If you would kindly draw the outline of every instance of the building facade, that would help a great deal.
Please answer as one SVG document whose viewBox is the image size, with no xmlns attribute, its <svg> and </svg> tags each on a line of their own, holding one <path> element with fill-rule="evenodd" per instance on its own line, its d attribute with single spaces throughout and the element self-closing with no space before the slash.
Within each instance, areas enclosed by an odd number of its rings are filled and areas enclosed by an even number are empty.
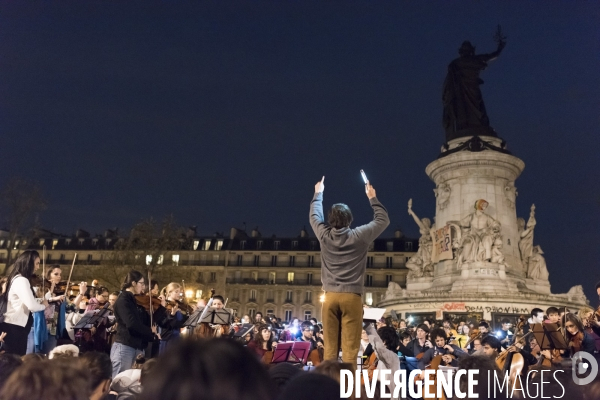
<svg viewBox="0 0 600 400">
<path fill-rule="evenodd" d="M 190 300 L 208 296 L 212 288 L 227 299 L 227 307 L 232 308 L 237 315 L 262 313 L 275 315 L 284 321 L 288 321 L 295 317 L 304 320 L 312 317 L 321 318 L 320 298 L 322 294 L 320 249 L 318 240 L 302 230 L 299 236 L 294 238 L 263 237 L 255 230 L 249 233 L 233 228 L 229 236 L 198 236 L 191 233 L 180 239 L 181 248 L 153 255 L 140 251 L 135 256 L 136 263 L 132 266 L 115 263 L 115 253 L 121 252 L 119 244 L 127 240 L 113 231 L 93 237 L 81 229 L 74 236 L 65 236 L 46 231 L 38 231 L 28 239 L 22 238 L 12 244 L 5 238 L 0 237 L 0 268 L 4 269 L 7 258 L 7 246 L 13 246 L 12 259 L 23 249 L 34 249 L 42 253 L 45 245 L 46 266 L 61 265 L 63 278 L 67 280 L 76 252 L 77 257 L 70 282 L 85 281 L 89 284 L 95 279 L 112 290 L 118 290 L 120 282 L 130 268 L 143 269 L 145 264 L 152 264 L 152 258 L 157 257 L 152 278 L 158 280 L 161 288 L 170 282 L 185 282 L 186 297 Z M 363 300 L 366 305 L 374 305 L 381 301 L 390 282 L 405 286 L 407 271 L 405 264 L 417 252 L 418 240 L 404 237 L 398 230 L 392 238 L 381 238 L 374 241 L 368 254 Z"/>
</svg>

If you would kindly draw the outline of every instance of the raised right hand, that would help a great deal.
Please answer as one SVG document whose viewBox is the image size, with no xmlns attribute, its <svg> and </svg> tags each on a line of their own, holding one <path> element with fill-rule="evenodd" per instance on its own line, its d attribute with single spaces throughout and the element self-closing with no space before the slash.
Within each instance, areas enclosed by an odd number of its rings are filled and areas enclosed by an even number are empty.
<svg viewBox="0 0 600 400">
<path fill-rule="evenodd" d="M 372 199 L 372 198 L 376 197 L 376 192 L 372 185 L 371 185 L 369 181 L 367 181 L 367 183 L 365 186 L 366 196 L 367 194 L 368 199 Z"/>
</svg>

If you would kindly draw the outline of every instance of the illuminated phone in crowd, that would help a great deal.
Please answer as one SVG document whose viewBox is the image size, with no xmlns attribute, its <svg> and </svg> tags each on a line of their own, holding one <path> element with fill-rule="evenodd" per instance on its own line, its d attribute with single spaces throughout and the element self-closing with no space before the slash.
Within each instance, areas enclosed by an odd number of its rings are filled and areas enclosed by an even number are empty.
<svg viewBox="0 0 600 400">
<path fill-rule="evenodd" d="M 368 182 L 367 176 L 366 175 L 364 171 L 364 170 L 361 169 L 360 172 L 365 184 L 369 183 Z"/>
</svg>

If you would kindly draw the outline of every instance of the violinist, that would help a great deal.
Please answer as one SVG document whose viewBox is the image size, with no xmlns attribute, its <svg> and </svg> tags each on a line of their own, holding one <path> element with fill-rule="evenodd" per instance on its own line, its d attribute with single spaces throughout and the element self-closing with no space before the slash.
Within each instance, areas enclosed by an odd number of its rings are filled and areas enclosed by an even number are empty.
<svg viewBox="0 0 600 400">
<path fill-rule="evenodd" d="M 448 338 L 451 337 L 455 337 L 457 336 L 457 332 L 454 328 L 454 325 L 450 319 L 445 319 L 442 324 L 444 331 L 445 331 Z"/>
<path fill-rule="evenodd" d="M 559 309 L 555 307 L 550 307 L 546 310 L 547 320 L 548 322 L 552 323 L 556 323 L 560 324 L 561 318 Z"/>
<path fill-rule="evenodd" d="M 594 340 L 584 329 L 582 321 L 575 315 L 571 313 L 568 313 L 563 316 L 562 324 L 566 329 L 566 336 L 569 346 L 569 353 L 566 355 L 571 355 L 571 356 L 580 351 L 584 351 L 594 356 L 595 344 Z"/>
<path fill-rule="evenodd" d="M 302 335 L 297 341 L 309 342 L 311 345 L 309 352 L 319 348 L 323 349 L 323 341 L 315 338 L 313 333 L 314 329 L 313 325 L 309 321 L 304 321 L 301 325 L 301 329 Z M 322 357 L 320 361 L 322 362 Z"/>
<path fill-rule="evenodd" d="M 32 312 L 43 311 L 48 304 L 44 298 L 41 304 L 35 300 L 29 280 L 34 272 L 40 267 L 40 257 L 38 252 L 33 250 L 26 250 L 19 255 L 12 266 L 10 267 L 5 287 L 2 295 L 7 305 L 4 322 L 0 323 L 0 332 L 2 332 L 4 343 L 3 349 L 8 353 L 16 354 L 20 356 L 26 355 L 28 334 L 30 332 L 33 322 Z"/>
<path fill-rule="evenodd" d="M 148 287 L 152 296 L 159 296 L 160 292 L 160 287 L 158 281 L 157 281 L 153 279 L 152 278 L 151 283 Z"/>
<path fill-rule="evenodd" d="M 489 325 L 486 321 L 482 320 L 479 324 L 478 326 L 479 332 L 481 335 L 482 339 L 489 335 L 490 335 L 490 329 Z"/>
<path fill-rule="evenodd" d="M 183 314 L 179 307 L 179 300 L 181 297 L 181 285 L 175 282 L 170 282 L 161 292 L 161 296 L 167 300 L 167 307 L 171 311 L 167 313 L 163 319 L 157 321 L 160 331 L 161 339 L 159 349 L 159 354 L 163 354 L 167 347 L 175 343 L 180 337 L 180 329 L 188 318 L 188 315 Z"/>
<path fill-rule="evenodd" d="M 467 353 L 463 351 L 457 346 L 453 344 L 448 344 L 448 338 L 444 329 L 438 328 L 432 331 L 430 335 L 432 340 L 435 345 L 433 348 L 428 349 L 418 363 L 419 369 L 424 370 L 426 366 L 430 364 L 434 357 L 442 354 L 442 361 L 447 365 L 455 367 L 458 365 L 457 358 L 463 358 L 468 357 Z"/>
<path fill-rule="evenodd" d="M 115 324 L 115 319 L 108 316 L 97 323 L 97 326 L 93 327 L 90 333 L 92 337 L 93 347 L 96 351 L 103 352 L 107 352 L 111 349 L 108 342 L 109 336 L 109 328 Z M 86 312 L 92 312 L 105 306 L 109 297 L 109 292 L 107 288 L 102 286 L 97 286 L 95 291 L 96 295 L 90 299 L 86 308 Z"/>
<path fill-rule="evenodd" d="M 131 368 L 137 356 L 143 354 L 148 342 L 159 340 L 156 325 L 151 326 L 149 311 L 151 306 L 147 303 L 148 311 L 140 306 L 136 301 L 135 295 L 140 295 L 145 287 L 145 277 L 138 271 L 132 270 L 126 276 L 121 287 L 122 291 L 115 303 L 114 310 L 117 324 L 117 331 L 114 344 L 111 349 L 110 357 L 113 367 L 113 378 L 119 373 Z M 154 320 L 161 320 L 167 311 L 165 307 L 166 303 L 165 299 L 160 299 L 160 305 L 152 311 Z"/>
<path fill-rule="evenodd" d="M 95 296 L 90 299 L 86 308 L 86 312 L 93 311 L 104 306 L 108 300 L 109 295 L 109 291 L 106 287 L 98 286 L 95 291 Z"/>
<path fill-rule="evenodd" d="M 427 350 L 432 348 L 433 346 L 431 342 L 428 338 L 429 331 L 429 327 L 425 324 L 418 324 L 416 331 L 416 338 L 411 341 L 406 347 L 414 354 L 418 357 L 419 354 L 424 354 Z"/>
<path fill-rule="evenodd" d="M 77 296 L 71 304 L 66 299 L 68 289 L 65 283 L 61 282 L 62 272 L 60 265 L 54 265 L 49 268 L 46 275 L 47 282 L 50 284 L 50 289 L 45 295 L 46 299 L 53 308 L 52 312 L 46 311 L 45 320 L 44 324 L 39 324 L 36 318 L 34 334 L 36 343 L 36 349 L 41 352 L 47 354 L 57 346 L 59 340 L 63 339 L 66 328 L 66 322 L 67 306 L 71 305 L 73 311 L 77 310 L 83 295 L 87 289 L 87 285 L 84 281 L 80 283 L 79 292 Z"/>
</svg>

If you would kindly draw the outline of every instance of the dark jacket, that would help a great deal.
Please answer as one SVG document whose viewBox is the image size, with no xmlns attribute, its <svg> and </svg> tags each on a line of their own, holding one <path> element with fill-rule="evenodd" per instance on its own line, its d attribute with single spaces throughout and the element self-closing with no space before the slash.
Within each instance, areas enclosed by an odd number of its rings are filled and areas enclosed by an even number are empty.
<svg viewBox="0 0 600 400">
<path fill-rule="evenodd" d="M 115 338 L 115 342 L 140 350 L 145 349 L 148 343 L 154 340 L 155 336 L 152 332 L 150 326 L 150 318 L 149 313 L 137 305 L 133 293 L 125 290 L 121 292 L 114 305 L 114 312 L 117 325 L 117 330 Z M 161 306 L 154 312 L 153 316 L 154 320 L 161 320 L 166 312 L 165 308 Z"/>
<path fill-rule="evenodd" d="M 407 346 L 406 346 L 409 351 L 412 352 L 415 357 L 419 354 L 428 350 L 429 348 L 420 345 L 419 340 L 417 337 L 409 342 Z"/>
<path fill-rule="evenodd" d="M 188 316 L 183 314 L 178 310 L 175 316 L 170 313 L 172 312 L 166 312 L 162 319 L 157 319 L 157 324 L 161 329 L 161 338 L 163 341 L 167 341 L 174 337 L 179 337 L 179 331 L 187 320 Z"/>
<path fill-rule="evenodd" d="M 321 251 L 321 278 L 324 292 L 363 293 L 368 250 L 371 243 L 386 229 L 390 222 L 387 211 L 376 197 L 369 200 L 374 212 L 374 219 L 369 223 L 352 229 L 348 227 L 336 229 L 326 224 L 322 207 L 323 193 L 316 193 L 311 201 L 309 218 L 311 226 L 320 243 Z"/>
<path fill-rule="evenodd" d="M 451 366 L 455 367 L 458 366 L 458 359 L 469 357 L 469 355 L 465 352 L 455 345 L 450 345 L 455 352 L 451 353 L 447 350 L 443 348 L 441 349 L 436 347 L 428 349 L 418 363 L 419 369 L 423 370 L 426 366 L 430 364 L 434 357 L 436 352 L 441 355 L 448 354 L 453 354 L 456 358 L 452 361 Z"/>
</svg>

